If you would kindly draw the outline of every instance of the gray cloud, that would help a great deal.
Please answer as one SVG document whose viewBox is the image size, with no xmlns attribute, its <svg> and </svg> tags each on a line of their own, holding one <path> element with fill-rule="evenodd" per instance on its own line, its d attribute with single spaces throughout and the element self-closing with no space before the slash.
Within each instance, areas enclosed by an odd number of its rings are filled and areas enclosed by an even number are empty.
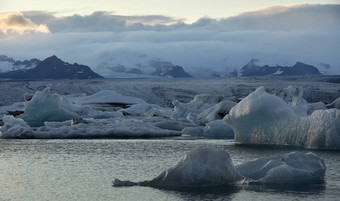
<svg viewBox="0 0 340 201">
<path fill-rule="evenodd" d="M 101 64 L 105 63 L 109 66 L 114 66 L 122 64 L 132 68 L 151 59 L 159 59 L 172 62 L 183 66 L 188 72 L 196 72 L 200 69 L 225 72 L 238 69 L 253 58 L 259 58 L 259 65 L 268 64 L 293 65 L 296 61 L 300 61 L 324 68 L 320 63 L 326 63 L 330 65 L 329 73 L 340 73 L 340 60 L 338 56 L 340 40 L 340 5 L 306 5 L 287 7 L 274 7 L 246 13 L 220 20 L 207 18 L 203 18 L 192 24 L 184 24 L 182 20 L 164 16 L 120 16 L 105 12 L 98 12 L 85 16 L 75 15 L 67 17 L 55 17 L 52 13 L 38 12 L 24 13 L 24 16 L 30 19 L 37 24 L 46 23 L 52 34 L 37 37 L 32 40 L 32 36 L 28 35 L 13 39 L 0 39 L 1 47 L 0 54 L 5 54 L 22 59 L 37 57 L 41 59 L 54 54 L 69 62 L 76 62 L 89 65 L 100 73 L 109 73 Z"/>
</svg>

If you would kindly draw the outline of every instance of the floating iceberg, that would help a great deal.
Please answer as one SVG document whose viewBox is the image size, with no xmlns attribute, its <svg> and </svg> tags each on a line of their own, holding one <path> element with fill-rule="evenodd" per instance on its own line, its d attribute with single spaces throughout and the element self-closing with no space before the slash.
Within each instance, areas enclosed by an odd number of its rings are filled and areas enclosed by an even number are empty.
<svg viewBox="0 0 340 201">
<path fill-rule="evenodd" d="M 287 103 L 277 96 L 266 93 L 262 86 L 253 92 L 232 108 L 228 115 L 225 116 L 224 121 L 234 130 L 236 142 L 250 144 L 257 144 L 280 145 L 297 146 L 315 149 L 340 149 L 340 110 L 335 109 L 323 110 L 316 110 L 309 116 L 307 115 L 308 107 L 300 106 L 294 106 Z"/>
<path fill-rule="evenodd" d="M 304 89 L 302 87 L 298 87 L 290 86 L 284 89 L 283 89 L 275 94 L 287 103 L 293 105 L 293 106 L 304 105 L 308 102 L 304 99 L 303 98 Z"/>
<path fill-rule="evenodd" d="M 327 105 L 328 108 L 333 108 L 340 109 L 340 97 L 338 98 L 332 102 L 332 103 Z"/>
<path fill-rule="evenodd" d="M 4 126 L 0 127 L 0 138 L 18 138 L 51 139 L 58 139 L 89 138 L 129 138 L 152 137 L 180 136 L 182 127 L 171 120 L 167 121 L 163 119 L 137 118 L 121 118 L 99 119 L 77 119 L 61 122 L 45 122 L 45 125 L 40 127 L 31 127 L 24 121 L 22 119 L 11 116 L 4 116 L 3 120 L 4 122 Z"/>
<path fill-rule="evenodd" d="M 161 107 L 155 104 L 139 103 L 140 104 L 131 105 L 133 106 L 126 108 L 118 110 L 120 111 L 125 115 L 141 116 L 145 116 L 151 109 L 155 108 L 160 109 Z"/>
<path fill-rule="evenodd" d="M 218 186 L 229 185 L 238 181 L 243 178 L 238 172 L 235 168 L 227 151 L 210 148 L 199 148 L 190 152 L 186 155 L 179 161 L 177 165 L 166 170 L 159 175 L 155 178 L 149 181 L 137 182 L 137 183 L 129 181 L 122 181 L 116 178 L 113 182 L 113 186 L 126 186 L 139 185 L 143 186 L 166 187 L 176 187 L 209 186 Z"/>
<path fill-rule="evenodd" d="M 221 120 L 214 120 L 216 121 L 212 121 L 206 124 L 206 126 L 199 126 L 187 127 L 182 130 L 182 134 L 184 135 L 199 136 L 210 138 L 219 138 L 232 139 L 234 138 L 234 134 L 232 129 L 225 123 Z"/>
<path fill-rule="evenodd" d="M 139 98 L 128 96 L 124 96 L 119 94 L 114 91 L 110 90 L 103 90 L 95 94 L 89 96 L 81 97 L 78 98 L 75 103 L 81 105 L 96 104 L 100 104 L 104 103 L 109 104 L 126 105 L 130 105 L 142 103 L 145 103 L 145 101 Z"/>
<path fill-rule="evenodd" d="M 221 120 L 217 120 L 207 123 L 206 125 L 203 129 L 203 135 L 207 137 L 223 138 L 232 139 L 234 138 L 234 133 L 232 129 L 225 123 Z"/>
<path fill-rule="evenodd" d="M 227 151 L 218 149 L 205 147 L 206 148 L 198 148 L 190 152 L 181 159 L 177 165 L 166 170 L 154 179 L 140 182 L 124 181 L 117 179 L 113 180 L 113 186 L 132 186 L 137 185 L 141 186 L 164 187 L 190 187 L 240 185 L 257 185 L 266 184 L 289 185 L 303 185 L 320 184 L 324 183 L 324 178 L 326 169 L 325 164 L 322 159 L 312 153 L 294 152 L 278 156 L 262 158 L 252 161 L 243 164 L 235 167 Z"/>
<path fill-rule="evenodd" d="M 211 107 L 206 109 L 199 114 L 196 121 L 199 124 L 204 125 L 209 122 L 212 121 L 216 120 L 223 119 L 225 115 L 227 115 L 232 108 L 236 105 L 236 103 L 229 100 L 225 100 Z"/>
<path fill-rule="evenodd" d="M 256 183 L 265 184 L 290 185 L 323 184 L 326 168 L 324 161 L 314 154 L 312 153 L 292 152 L 284 155 L 257 159 L 253 161 L 247 162 L 243 164 L 236 167 L 239 172 L 246 178 L 246 183 L 251 184 L 258 184 Z"/>
<path fill-rule="evenodd" d="M 72 103 L 60 96 L 56 94 L 51 94 L 49 88 L 47 88 L 43 91 L 37 91 L 31 99 L 30 101 L 25 102 L 25 109 L 24 113 L 20 116 L 28 125 L 33 126 L 42 126 L 45 121 L 63 121 L 71 119 L 77 116 L 76 112 L 82 110 L 81 106 L 78 106 Z"/>
<path fill-rule="evenodd" d="M 188 114 L 190 116 L 190 115 L 195 118 L 195 117 L 206 109 L 207 109 L 215 105 L 220 102 L 225 100 L 226 99 L 222 96 L 204 94 L 200 94 L 202 95 L 196 95 L 193 100 L 188 103 L 182 103 L 176 100 L 171 103 L 174 105 L 174 113 L 173 117 L 176 118 L 188 118 Z"/>
<path fill-rule="evenodd" d="M 70 97 L 71 100 L 76 99 L 76 104 L 72 102 L 67 98 L 56 94 L 51 94 L 49 89 L 47 88 L 43 91 L 37 91 L 32 98 L 28 101 L 24 103 L 25 105 L 24 114 L 19 116 L 31 126 L 40 126 L 44 125 L 44 122 L 58 121 L 62 121 L 69 120 L 75 117 L 83 117 L 104 118 L 121 117 L 123 116 L 121 112 L 108 111 L 104 111 L 96 110 L 86 104 L 94 104 L 115 103 L 124 105 L 128 105 L 136 103 L 140 103 L 145 104 L 143 100 L 137 98 L 125 96 L 118 94 L 113 91 L 105 90 L 89 96 L 79 97 Z"/>
</svg>

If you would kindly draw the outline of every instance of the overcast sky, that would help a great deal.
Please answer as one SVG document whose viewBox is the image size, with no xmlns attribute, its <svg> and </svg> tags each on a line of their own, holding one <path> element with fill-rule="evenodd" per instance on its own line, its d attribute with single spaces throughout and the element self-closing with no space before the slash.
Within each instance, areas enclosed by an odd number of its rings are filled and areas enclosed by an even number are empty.
<svg viewBox="0 0 340 201">
<path fill-rule="evenodd" d="M 100 72 L 106 73 L 106 67 L 121 64 L 134 68 L 139 63 L 144 63 L 151 59 L 159 59 L 183 66 L 188 72 L 200 69 L 208 69 L 212 71 L 227 72 L 240 68 L 253 58 L 259 59 L 259 64 L 282 65 L 293 65 L 297 60 L 316 66 L 323 72 L 340 74 L 340 6 L 339 1 L 322 1 L 323 4 L 315 4 L 321 1 L 309 1 L 305 4 L 300 1 L 224 1 L 220 0 L 184 1 L 149 0 L 139 1 L 135 0 L 115 1 L 102 0 L 92 1 L 44 1 L 36 0 L 30 1 L 8 0 L 0 1 L 0 53 L 19 59 L 37 58 L 42 59 L 54 54 L 66 61 L 86 64 Z"/>
</svg>

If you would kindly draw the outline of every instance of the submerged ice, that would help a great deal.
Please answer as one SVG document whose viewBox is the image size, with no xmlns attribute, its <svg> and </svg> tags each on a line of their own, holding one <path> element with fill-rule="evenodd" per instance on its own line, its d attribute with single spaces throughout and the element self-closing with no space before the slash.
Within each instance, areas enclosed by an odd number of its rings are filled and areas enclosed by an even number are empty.
<svg viewBox="0 0 340 201">
<path fill-rule="evenodd" d="M 313 153 L 293 152 L 283 155 L 271 157 L 266 157 L 245 163 L 235 167 L 227 151 L 219 149 L 205 147 L 201 147 L 194 150 L 185 155 L 175 166 L 169 168 L 153 179 L 141 182 L 123 181 L 116 178 L 113 182 L 113 186 L 131 186 L 136 185 L 158 187 L 190 187 L 213 186 L 240 185 L 260 185 L 265 184 L 288 185 L 303 185 L 320 184 L 324 183 L 324 178 L 326 169 L 324 161 Z"/>
</svg>

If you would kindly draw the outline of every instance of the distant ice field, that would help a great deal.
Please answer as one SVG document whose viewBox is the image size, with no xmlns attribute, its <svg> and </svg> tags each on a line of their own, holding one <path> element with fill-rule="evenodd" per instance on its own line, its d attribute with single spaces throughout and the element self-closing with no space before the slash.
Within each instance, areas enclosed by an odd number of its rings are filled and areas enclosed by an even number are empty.
<svg viewBox="0 0 340 201">
<path fill-rule="evenodd" d="M 50 88 L 52 93 L 56 93 L 62 95 L 82 93 L 89 95 L 106 89 L 113 90 L 118 93 L 127 96 L 133 96 L 145 100 L 145 102 L 159 105 L 163 107 L 173 107 L 171 103 L 174 99 L 183 102 L 190 102 L 196 94 L 207 94 L 222 95 L 228 97 L 232 97 L 236 100 L 245 97 L 259 87 L 264 86 L 267 91 L 273 93 L 290 85 L 304 88 L 304 98 L 310 103 L 321 101 L 325 103 L 330 103 L 340 96 L 340 76 L 309 76 L 301 77 L 297 76 L 281 77 L 271 77 L 247 77 L 225 78 L 161 78 L 131 79 L 109 79 L 87 80 L 64 80 L 22 81 L 0 80 L 0 106 L 10 105 L 16 102 L 23 102 L 23 93 L 32 93 L 43 90 L 46 86 Z"/>
</svg>

